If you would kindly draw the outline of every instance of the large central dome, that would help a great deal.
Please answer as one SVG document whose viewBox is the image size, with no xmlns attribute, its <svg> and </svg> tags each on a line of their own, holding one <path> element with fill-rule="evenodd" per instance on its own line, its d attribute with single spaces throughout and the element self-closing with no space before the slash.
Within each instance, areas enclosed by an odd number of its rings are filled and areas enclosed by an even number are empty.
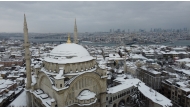
<svg viewBox="0 0 190 109">
<path fill-rule="evenodd" d="M 49 56 L 48 56 L 44 59 L 46 62 L 59 63 L 69 63 L 82 62 L 91 60 L 93 59 L 92 55 L 91 57 L 89 53 L 83 46 L 73 43 L 64 43 L 66 44 L 62 44 L 57 46 L 51 51 Z"/>
<path fill-rule="evenodd" d="M 90 55 L 86 49 L 82 46 L 77 44 L 71 43 L 69 44 L 65 43 L 67 44 L 63 44 L 59 45 L 53 49 L 50 53 L 50 55 L 59 56 L 68 56 L 81 57 L 90 56 Z"/>
</svg>

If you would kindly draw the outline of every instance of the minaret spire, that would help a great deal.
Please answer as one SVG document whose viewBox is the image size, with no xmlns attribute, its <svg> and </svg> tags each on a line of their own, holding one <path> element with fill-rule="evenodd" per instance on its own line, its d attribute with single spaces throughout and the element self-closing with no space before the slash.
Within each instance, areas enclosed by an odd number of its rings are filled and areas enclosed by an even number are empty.
<svg viewBox="0 0 190 109">
<path fill-rule="evenodd" d="M 23 27 L 24 35 L 24 40 L 25 54 L 26 68 L 27 81 L 26 85 L 26 89 L 29 90 L 31 87 L 31 75 L 30 60 L 30 53 L 29 48 L 30 44 L 29 46 L 28 35 L 28 30 L 27 26 L 26 17 L 24 13 L 24 29 Z"/>
<path fill-rule="evenodd" d="M 78 44 L 77 31 L 76 18 L 75 19 L 74 32 L 74 43 Z"/>
<path fill-rule="evenodd" d="M 71 43 L 70 38 L 70 33 L 68 33 L 68 38 L 67 43 Z"/>
</svg>

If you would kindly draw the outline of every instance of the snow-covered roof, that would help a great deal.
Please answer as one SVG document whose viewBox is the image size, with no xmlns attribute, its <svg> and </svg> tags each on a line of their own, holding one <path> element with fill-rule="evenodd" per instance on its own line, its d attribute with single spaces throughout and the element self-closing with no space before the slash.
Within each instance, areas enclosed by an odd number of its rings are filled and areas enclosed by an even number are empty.
<svg viewBox="0 0 190 109">
<path fill-rule="evenodd" d="M 44 61 L 55 63 L 63 63 L 61 64 L 70 63 L 83 62 L 88 61 L 93 59 L 92 55 L 91 57 L 89 53 L 83 46 L 76 44 L 73 43 L 69 44 L 65 43 L 67 44 L 63 44 L 59 45 L 52 50 L 49 55 L 51 55 L 46 57 L 45 57 Z"/>
<path fill-rule="evenodd" d="M 139 55 L 137 54 L 130 54 L 130 58 L 135 59 L 140 59 L 147 60 L 147 58 L 146 58 L 140 54 Z"/>
<path fill-rule="evenodd" d="M 91 90 L 83 90 L 79 95 L 77 98 L 77 99 L 82 100 L 88 100 L 92 98 L 95 98 L 96 93 L 95 95 L 95 93 L 90 91 Z"/>
<path fill-rule="evenodd" d="M 186 58 L 182 59 L 176 60 L 178 62 L 183 62 L 190 63 L 190 58 Z"/>
<path fill-rule="evenodd" d="M 115 53 L 114 54 L 110 53 L 109 56 L 111 58 L 120 58 L 119 54 Z"/>
<path fill-rule="evenodd" d="M 109 88 L 108 89 L 107 93 L 113 94 L 111 93 L 116 93 L 125 89 L 127 89 L 133 86 L 137 86 L 135 85 L 141 80 L 137 79 L 125 79 L 124 80 L 125 76 L 123 77 L 119 77 L 121 76 L 117 77 L 114 81 L 117 81 L 121 83 L 122 84 L 117 85 L 113 87 Z"/>
<path fill-rule="evenodd" d="M 183 72 L 184 73 L 188 75 L 190 75 L 190 70 L 182 69 L 180 69 L 174 68 L 174 70 Z"/>
<path fill-rule="evenodd" d="M 183 83 L 185 82 L 177 82 L 175 83 L 181 87 L 181 88 L 185 88 L 187 86 Z"/>
<path fill-rule="evenodd" d="M 156 103 L 164 107 L 172 106 L 171 100 L 167 98 L 158 92 L 156 92 L 156 91 L 152 89 L 151 88 L 151 91 L 149 87 L 144 84 L 146 83 L 141 83 L 143 82 L 139 83 L 138 90 L 145 96 L 151 100 L 155 103 Z"/>
<path fill-rule="evenodd" d="M 52 99 L 53 99 L 55 98 L 50 98 L 46 93 L 42 93 L 38 94 L 36 92 L 38 91 L 34 90 L 32 93 L 38 98 L 39 98 L 46 107 L 50 107 L 51 105 Z M 39 90 L 41 89 L 36 89 Z"/>
<path fill-rule="evenodd" d="M 22 77 L 18 77 L 20 78 L 17 78 L 15 79 L 21 81 L 25 79 Z"/>
<path fill-rule="evenodd" d="M 48 95 L 46 94 L 42 94 L 39 96 L 43 99 L 48 98 Z"/>
<path fill-rule="evenodd" d="M 184 64 L 188 67 L 190 67 L 190 62 L 189 64 Z"/>
<path fill-rule="evenodd" d="M 190 94 L 186 97 L 190 98 Z"/>
<path fill-rule="evenodd" d="M 14 84 L 14 82 L 10 80 L 7 80 L 4 79 L 0 80 L 0 89 L 2 89 L 7 88 L 7 86 Z M 0 91 L 1 91 L 2 90 L 0 90 Z"/>
<path fill-rule="evenodd" d="M 38 90 L 35 90 L 35 93 L 38 95 L 43 93 L 44 92 L 40 89 L 36 89 Z"/>
<path fill-rule="evenodd" d="M 160 74 L 162 73 L 154 70 L 155 69 L 150 68 L 150 69 L 145 67 L 145 66 L 140 67 L 144 70 L 145 70 L 153 74 Z"/>
</svg>

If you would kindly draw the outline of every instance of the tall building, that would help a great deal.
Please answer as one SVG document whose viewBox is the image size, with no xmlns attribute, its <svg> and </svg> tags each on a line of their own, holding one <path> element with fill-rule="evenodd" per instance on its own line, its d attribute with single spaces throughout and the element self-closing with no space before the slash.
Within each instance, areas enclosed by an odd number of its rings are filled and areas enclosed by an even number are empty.
<svg viewBox="0 0 190 109">
<path fill-rule="evenodd" d="M 74 32 L 74 43 L 78 44 L 78 38 L 77 35 L 78 37 L 77 30 L 76 19 L 75 17 L 75 21 Z"/>
<path fill-rule="evenodd" d="M 106 86 L 107 80 L 107 72 L 105 64 L 98 65 L 95 60 L 83 46 L 73 43 L 71 43 L 70 39 L 70 35 L 68 35 L 68 39 L 67 43 L 59 45 L 52 50 L 48 56 L 44 58 L 43 63 L 39 63 L 34 66 L 35 70 L 34 74 L 32 78 L 31 90 L 28 92 L 32 95 L 30 100 L 33 107 L 34 106 L 41 107 L 39 106 L 54 107 L 56 106 L 61 107 L 66 106 L 70 106 L 74 107 L 81 106 L 106 107 L 106 99 L 107 84 Z M 30 81 L 27 76 L 27 83 L 30 83 Z M 31 74 L 27 72 L 27 75 Z M 28 46 L 24 48 L 27 49 Z"/>
</svg>

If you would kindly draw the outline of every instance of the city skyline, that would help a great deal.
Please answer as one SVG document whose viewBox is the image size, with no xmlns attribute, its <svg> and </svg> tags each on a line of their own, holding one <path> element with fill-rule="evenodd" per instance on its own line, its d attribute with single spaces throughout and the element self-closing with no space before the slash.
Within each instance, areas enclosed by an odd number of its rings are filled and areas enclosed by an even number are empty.
<svg viewBox="0 0 190 109">
<path fill-rule="evenodd" d="M 161 1 L 157 2 L 149 2 L 151 1 L 145 2 L 132 2 L 126 1 L 118 2 L 114 1 L 110 2 L 93 2 L 89 1 L 85 2 L 80 1 L 78 2 L 68 2 L 64 1 L 56 2 L 5 2 L 1 1 L 0 6 L 0 15 L 1 13 L 0 24 L 4 26 L 0 26 L 0 32 L 9 32 L 13 33 L 16 32 L 20 33 L 24 30 L 20 28 L 24 27 L 23 26 L 23 16 L 25 12 L 30 30 L 29 28 L 29 33 L 59 33 L 74 32 L 74 23 L 75 17 L 77 22 L 77 27 L 80 28 L 77 32 L 102 32 L 107 31 L 108 33 L 110 29 L 119 29 L 124 30 L 127 32 L 129 28 L 133 32 L 135 28 L 137 32 L 140 29 L 144 29 L 149 32 L 151 28 L 176 29 L 185 28 L 189 28 L 190 22 L 189 18 L 190 16 L 188 13 L 190 9 L 190 1 L 182 2 L 165 2 Z"/>
</svg>

